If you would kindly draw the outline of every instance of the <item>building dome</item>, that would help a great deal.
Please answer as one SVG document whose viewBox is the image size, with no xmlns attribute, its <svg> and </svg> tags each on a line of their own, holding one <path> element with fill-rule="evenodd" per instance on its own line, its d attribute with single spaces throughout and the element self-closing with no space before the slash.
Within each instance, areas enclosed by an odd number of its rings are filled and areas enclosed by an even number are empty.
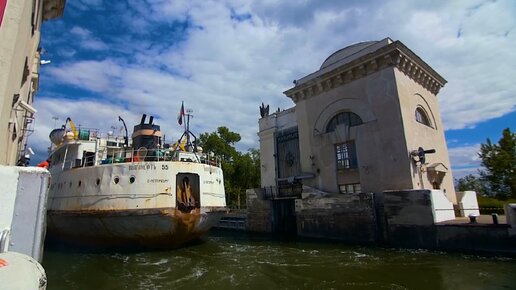
<svg viewBox="0 0 516 290">
<path fill-rule="evenodd" d="M 330 55 L 322 64 L 320 68 L 321 69 L 323 69 L 342 60 L 347 59 L 346 63 L 347 62 L 348 62 L 353 59 L 354 59 L 353 55 L 369 46 L 370 46 L 379 42 L 380 41 L 367 41 L 365 42 L 361 42 L 348 46 L 337 51 Z"/>
</svg>

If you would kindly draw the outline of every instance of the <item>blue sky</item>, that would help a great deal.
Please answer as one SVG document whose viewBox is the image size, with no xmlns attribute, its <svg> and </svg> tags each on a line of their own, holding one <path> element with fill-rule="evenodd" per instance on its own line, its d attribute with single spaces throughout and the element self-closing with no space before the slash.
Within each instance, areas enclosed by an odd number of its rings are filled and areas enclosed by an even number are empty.
<svg viewBox="0 0 516 290">
<path fill-rule="evenodd" d="M 35 132 L 28 141 L 37 154 L 36 160 L 44 158 L 48 144 L 48 133 L 54 126 L 53 116 L 60 118 L 56 124 L 62 124 L 68 115 L 79 125 L 105 130 L 120 130 L 119 115 L 123 117 L 128 125 L 137 123 L 142 113 L 153 114 L 171 140 L 178 137 L 181 127 L 175 122 L 182 99 L 186 107 L 194 110 L 193 130 L 198 133 L 212 131 L 222 125 L 242 134 L 239 150 L 258 147 L 257 124 L 260 102 L 284 109 L 292 107 L 293 103 L 281 93 L 292 86 L 292 81 L 315 71 L 332 52 L 356 42 L 382 39 L 386 37 L 401 41 L 449 81 L 438 96 L 455 178 L 475 172 L 480 164 L 476 154 L 481 143 L 488 138 L 497 141 L 503 129 L 509 127 L 513 130 L 516 123 L 516 53 L 516 1 L 412 1 L 408 0 L 370 1 L 309 0 L 293 1 L 268 0 L 260 1 L 221 0 L 217 1 L 121 0 L 116 1 L 94 0 L 68 0 L 63 18 L 44 23 L 42 33 L 43 59 L 52 62 L 41 67 L 40 89 L 34 105 L 38 109 Z"/>
</svg>

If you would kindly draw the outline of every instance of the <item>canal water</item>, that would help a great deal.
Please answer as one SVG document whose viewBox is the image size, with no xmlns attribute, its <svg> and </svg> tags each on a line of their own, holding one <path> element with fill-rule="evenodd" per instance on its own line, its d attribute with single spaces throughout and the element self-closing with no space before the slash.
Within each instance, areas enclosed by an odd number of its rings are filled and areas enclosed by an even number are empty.
<svg viewBox="0 0 516 290">
<path fill-rule="evenodd" d="M 405 250 L 343 245 L 338 243 L 306 241 L 278 240 L 267 237 L 214 231 L 200 242 L 183 248 L 167 251 L 154 251 L 112 252 L 58 248 L 54 246 L 46 247 L 43 264 L 47 274 L 49 290 L 58 289 L 260 289 L 466 289 L 516 289 L 516 260 L 512 258 L 490 257 L 418 250 Z"/>
</svg>

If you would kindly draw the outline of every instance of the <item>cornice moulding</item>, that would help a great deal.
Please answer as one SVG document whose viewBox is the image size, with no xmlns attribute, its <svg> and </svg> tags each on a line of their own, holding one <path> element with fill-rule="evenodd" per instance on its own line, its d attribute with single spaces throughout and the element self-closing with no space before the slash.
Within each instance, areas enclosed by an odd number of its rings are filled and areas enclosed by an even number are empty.
<svg viewBox="0 0 516 290">
<path fill-rule="evenodd" d="M 64 8 L 66 4 L 66 0 L 43 0 L 43 21 L 54 19 L 63 15 L 64 11 Z"/>
<path fill-rule="evenodd" d="M 296 103 L 301 100 L 307 99 L 337 87 L 362 78 L 368 75 L 389 67 L 395 67 L 410 78 L 418 83 L 433 94 L 437 95 L 439 90 L 448 82 L 418 56 L 402 43 L 398 40 L 373 52 L 356 59 L 335 69 L 301 83 L 295 83 L 297 85 L 283 93 L 290 98 Z"/>
</svg>

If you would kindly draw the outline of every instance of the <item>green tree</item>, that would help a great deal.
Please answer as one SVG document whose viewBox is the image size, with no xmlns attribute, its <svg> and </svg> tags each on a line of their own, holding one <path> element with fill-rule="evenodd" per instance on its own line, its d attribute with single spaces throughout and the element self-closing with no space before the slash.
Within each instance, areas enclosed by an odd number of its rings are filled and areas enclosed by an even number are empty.
<svg viewBox="0 0 516 290">
<path fill-rule="evenodd" d="M 205 152 L 212 152 L 222 159 L 222 169 L 224 173 L 224 181 L 225 189 L 228 199 L 228 205 L 235 207 L 240 207 L 245 205 L 245 190 L 249 188 L 260 187 L 260 170 L 259 151 L 255 149 L 249 149 L 247 153 L 241 153 L 235 149 L 235 144 L 241 140 L 241 136 L 237 133 L 231 131 L 226 127 L 219 127 L 216 132 L 206 133 L 201 134 L 199 138 L 199 144 Z"/>
<path fill-rule="evenodd" d="M 241 136 L 238 133 L 232 132 L 225 126 L 220 126 L 216 132 L 208 133 L 204 133 L 199 136 L 199 145 L 201 145 L 206 152 L 212 152 L 219 157 L 224 161 L 229 161 L 237 155 L 237 151 L 234 146 L 237 142 L 241 140 Z"/>
<path fill-rule="evenodd" d="M 480 172 L 482 178 L 487 182 L 488 188 L 487 193 L 501 198 L 516 197 L 516 134 L 507 127 L 503 132 L 502 137 L 498 142 L 498 144 L 493 144 L 489 138 L 487 139 L 487 143 L 481 145 L 480 151 L 479 155 L 482 161 L 481 164 L 485 169 Z"/>
<path fill-rule="evenodd" d="M 472 174 L 463 177 L 456 180 L 456 190 L 459 191 L 474 191 L 479 195 L 484 195 L 485 193 L 485 189 L 486 185 L 484 180 Z"/>
</svg>

